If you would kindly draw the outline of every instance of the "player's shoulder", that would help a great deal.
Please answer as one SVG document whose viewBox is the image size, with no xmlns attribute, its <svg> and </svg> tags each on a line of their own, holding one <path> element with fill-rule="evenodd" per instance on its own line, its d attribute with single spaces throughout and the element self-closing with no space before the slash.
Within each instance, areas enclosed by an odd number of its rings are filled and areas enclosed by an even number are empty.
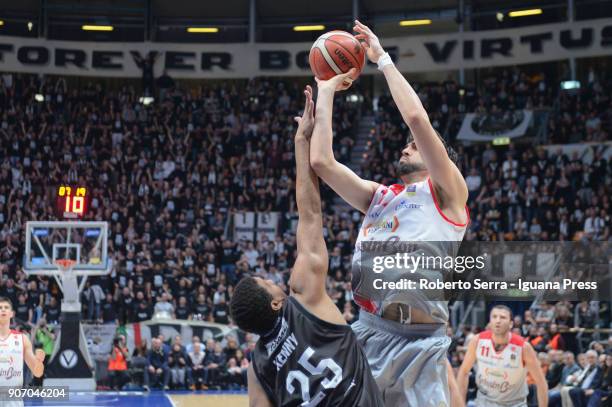
<svg viewBox="0 0 612 407">
<path fill-rule="evenodd" d="M 478 340 L 483 339 L 492 339 L 492 331 L 488 330 L 487 330 L 480 332 L 477 336 L 477 338 Z"/>
<path fill-rule="evenodd" d="M 509 343 L 516 346 L 520 347 L 524 347 L 527 342 L 526 341 L 523 337 L 517 334 L 513 333 L 512 332 L 511 337 Z"/>
</svg>

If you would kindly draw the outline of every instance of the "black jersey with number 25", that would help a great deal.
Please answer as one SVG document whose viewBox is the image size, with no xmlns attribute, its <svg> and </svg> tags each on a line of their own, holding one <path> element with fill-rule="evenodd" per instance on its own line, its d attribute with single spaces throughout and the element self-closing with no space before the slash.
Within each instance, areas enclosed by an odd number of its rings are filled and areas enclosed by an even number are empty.
<svg viewBox="0 0 612 407">
<path fill-rule="evenodd" d="M 298 406 L 310 406 L 385 407 L 362 349 L 349 325 L 339 325 L 324 321 L 309 312 L 294 297 L 289 297 L 282 310 L 282 316 L 273 332 L 260 338 L 255 349 L 252 361 L 255 373 L 261 385 L 274 405 L 279 407 Z"/>
</svg>

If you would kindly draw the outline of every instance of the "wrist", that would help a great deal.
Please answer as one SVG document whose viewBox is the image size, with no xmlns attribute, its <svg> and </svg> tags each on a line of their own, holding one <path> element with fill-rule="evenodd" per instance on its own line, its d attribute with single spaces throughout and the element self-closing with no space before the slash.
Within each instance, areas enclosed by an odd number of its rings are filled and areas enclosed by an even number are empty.
<svg viewBox="0 0 612 407">
<path fill-rule="evenodd" d="M 382 71 L 385 67 L 390 65 L 394 65 L 393 61 L 390 55 L 386 52 L 379 57 L 379 58 L 377 62 L 377 66 L 378 70 Z"/>
</svg>

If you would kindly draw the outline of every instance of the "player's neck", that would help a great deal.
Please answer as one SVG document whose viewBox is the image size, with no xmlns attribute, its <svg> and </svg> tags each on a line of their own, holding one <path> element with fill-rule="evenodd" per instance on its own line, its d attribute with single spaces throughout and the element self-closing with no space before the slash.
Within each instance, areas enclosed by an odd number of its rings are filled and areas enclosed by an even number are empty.
<svg viewBox="0 0 612 407">
<path fill-rule="evenodd" d="M 10 324 L 8 323 L 2 323 L 4 324 L 0 324 L 0 339 L 5 339 L 10 333 Z"/>
<path fill-rule="evenodd" d="M 423 181 L 428 177 L 428 173 L 425 169 L 421 171 L 416 171 L 412 172 L 409 174 L 402 175 L 400 178 L 404 184 L 409 185 L 414 183 Z"/>
<path fill-rule="evenodd" d="M 492 337 L 493 339 L 493 343 L 496 349 L 505 347 L 509 342 L 510 340 L 510 336 L 508 331 L 507 333 L 499 335 L 493 334 Z"/>
</svg>

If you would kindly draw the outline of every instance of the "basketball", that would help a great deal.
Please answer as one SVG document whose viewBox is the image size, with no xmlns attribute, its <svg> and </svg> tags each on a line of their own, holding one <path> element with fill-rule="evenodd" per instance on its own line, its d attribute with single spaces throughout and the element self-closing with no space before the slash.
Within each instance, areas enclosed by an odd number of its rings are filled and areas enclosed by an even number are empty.
<svg viewBox="0 0 612 407">
<path fill-rule="evenodd" d="M 362 70 L 365 63 L 365 52 L 360 42 L 351 34 L 344 31 L 337 30 L 328 32 L 322 35 L 314 42 L 309 55 L 309 61 L 312 72 L 318 79 L 327 80 L 339 74 L 345 73 L 352 68 L 356 68 L 357 72 L 352 76 L 353 80 L 357 79 Z"/>
</svg>

